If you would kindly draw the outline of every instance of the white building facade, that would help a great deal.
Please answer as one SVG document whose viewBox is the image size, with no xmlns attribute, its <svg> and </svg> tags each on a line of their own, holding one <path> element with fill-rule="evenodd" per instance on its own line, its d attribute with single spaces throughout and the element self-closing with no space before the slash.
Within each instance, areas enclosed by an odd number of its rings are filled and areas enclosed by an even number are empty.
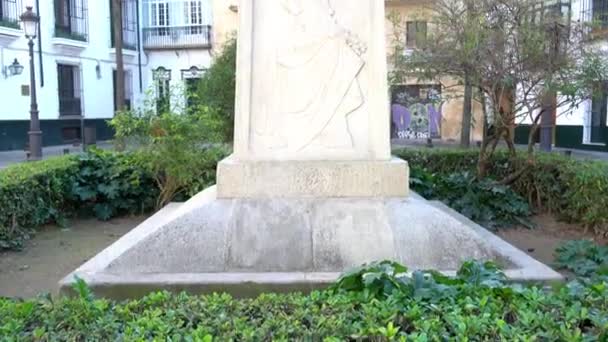
<svg viewBox="0 0 608 342">
<path fill-rule="evenodd" d="M 600 151 L 608 152 L 608 82 L 603 84 L 598 84 L 599 93 L 594 98 L 583 102 L 575 108 L 558 108 L 555 123 L 554 143 L 555 147 Z M 594 44 L 608 55 L 608 0 L 548 0 L 553 2 L 562 9 L 563 13 L 569 12 L 572 20 L 589 23 L 589 44 Z M 526 118 L 516 129 L 516 143 L 527 144 L 530 120 Z"/>
<path fill-rule="evenodd" d="M 111 0 L 0 0 L 0 71 L 0 83 L 0 150 L 21 149 L 26 146 L 29 124 L 30 88 L 30 73 L 27 43 L 18 18 L 30 4 L 41 17 L 39 35 L 35 40 L 35 65 L 37 94 L 44 146 L 56 145 L 81 141 L 85 127 L 96 132 L 97 140 L 111 139 L 112 133 L 106 122 L 113 117 L 115 110 L 114 97 L 116 65 L 112 31 Z M 128 107 L 139 106 L 149 92 L 163 95 L 169 87 L 194 84 L 211 62 L 212 32 L 212 17 L 211 0 L 123 0 L 123 50 L 125 73 L 125 96 Z M 15 61 L 24 67 L 23 74 L 11 76 L 7 67 Z"/>
</svg>

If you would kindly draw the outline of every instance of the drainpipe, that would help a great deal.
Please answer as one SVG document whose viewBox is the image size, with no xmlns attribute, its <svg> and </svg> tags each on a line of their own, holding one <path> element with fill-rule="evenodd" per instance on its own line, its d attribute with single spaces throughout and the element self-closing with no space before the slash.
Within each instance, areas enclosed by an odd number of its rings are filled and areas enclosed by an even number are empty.
<svg viewBox="0 0 608 342">
<path fill-rule="evenodd" d="M 44 87 L 44 75 L 42 49 L 42 32 L 41 28 L 42 16 L 40 16 L 40 9 L 39 0 L 36 0 L 36 11 L 38 14 L 40 19 L 38 23 L 38 46 L 39 52 L 38 50 L 39 59 L 40 81 L 40 88 Z"/>
<path fill-rule="evenodd" d="M 142 66 L 141 45 L 140 37 L 141 33 L 140 20 L 140 11 L 139 0 L 135 0 L 136 6 L 136 11 L 137 39 L 138 61 L 139 79 L 139 83 L 140 93 L 144 92 L 143 91 L 143 87 Z M 131 104 L 131 107 L 133 107 L 133 104 Z"/>
</svg>

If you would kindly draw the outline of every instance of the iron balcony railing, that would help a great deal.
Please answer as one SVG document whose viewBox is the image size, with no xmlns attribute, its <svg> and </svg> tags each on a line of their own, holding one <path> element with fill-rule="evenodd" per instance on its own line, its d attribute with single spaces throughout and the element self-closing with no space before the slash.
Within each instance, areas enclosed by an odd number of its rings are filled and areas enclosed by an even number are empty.
<svg viewBox="0 0 608 342">
<path fill-rule="evenodd" d="M 55 10 L 55 37 L 83 41 L 88 41 L 88 10 L 86 0 L 54 0 Z"/>
<path fill-rule="evenodd" d="M 133 50 L 137 50 L 138 27 L 137 24 L 137 0 L 121 0 L 122 4 L 122 14 L 123 18 L 122 23 L 122 38 L 123 48 Z M 115 48 L 114 25 L 114 17 L 111 15 L 111 23 L 110 27 L 111 31 L 111 47 Z M 110 13 L 113 13 L 112 8 L 114 1 L 110 0 Z"/>
<path fill-rule="evenodd" d="M 80 98 L 68 97 L 59 97 L 59 112 L 60 116 L 81 116 L 82 112 L 81 106 L 81 102 Z"/>
<path fill-rule="evenodd" d="M 604 31 L 608 31 L 608 0 L 582 0 L 582 11 L 581 16 L 583 21 L 589 23 L 591 28 L 592 32 Z"/>
<path fill-rule="evenodd" d="M 168 49 L 191 48 L 211 48 L 211 26 L 207 25 L 190 25 L 188 26 L 162 27 L 151 27 L 143 29 L 143 43 L 144 49 Z"/>
<path fill-rule="evenodd" d="M 19 18 L 23 11 L 22 0 L 0 0 L 0 27 L 7 27 L 9 28 L 20 29 Z"/>
</svg>

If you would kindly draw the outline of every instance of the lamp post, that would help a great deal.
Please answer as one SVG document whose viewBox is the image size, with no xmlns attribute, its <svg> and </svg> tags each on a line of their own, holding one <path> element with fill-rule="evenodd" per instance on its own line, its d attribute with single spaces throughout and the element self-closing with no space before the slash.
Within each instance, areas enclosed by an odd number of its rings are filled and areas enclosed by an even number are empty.
<svg viewBox="0 0 608 342">
<path fill-rule="evenodd" d="M 30 90 L 31 94 L 30 115 L 30 129 L 28 133 L 29 139 L 29 155 L 28 160 L 33 161 L 42 159 L 42 132 L 40 128 L 39 114 L 37 102 L 36 87 L 34 63 L 34 40 L 37 35 L 39 16 L 32 11 L 32 6 L 27 6 L 25 12 L 20 16 L 25 34 L 25 36 L 28 40 L 30 65 Z"/>
</svg>

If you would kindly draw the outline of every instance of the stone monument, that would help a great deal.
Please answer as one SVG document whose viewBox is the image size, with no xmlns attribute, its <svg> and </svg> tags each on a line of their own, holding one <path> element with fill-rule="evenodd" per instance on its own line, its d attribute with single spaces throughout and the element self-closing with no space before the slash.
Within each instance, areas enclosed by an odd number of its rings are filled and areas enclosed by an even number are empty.
<svg viewBox="0 0 608 342">
<path fill-rule="evenodd" d="M 240 9 L 241 21 L 237 65 L 237 92 L 234 155 L 220 164 L 218 171 L 218 198 L 304 197 L 406 197 L 408 185 L 407 163 L 390 158 L 390 126 L 384 27 L 384 2 L 371 0 L 354 1 L 336 0 L 259 0 L 243 2 Z"/>
<path fill-rule="evenodd" d="M 234 154 L 218 165 L 216 186 L 202 192 L 184 204 L 171 204 L 61 281 L 61 290 L 68 293 L 75 275 L 85 279 L 96 293 L 117 298 L 137 296 L 156 289 L 186 290 L 194 292 L 226 291 L 239 295 L 254 295 L 263 291 L 310 290 L 330 283 L 348 268 L 376 260 L 392 259 L 414 268 L 431 268 L 451 272 L 467 259 L 494 259 L 504 263 L 513 279 L 557 280 L 559 275 L 476 225 L 437 203 L 428 202 L 414 194 L 408 195 L 408 164 L 392 157 L 390 151 L 384 1 L 373 0 L 250 0 L 241 2 L 238 48 Z"/>
</svg>

